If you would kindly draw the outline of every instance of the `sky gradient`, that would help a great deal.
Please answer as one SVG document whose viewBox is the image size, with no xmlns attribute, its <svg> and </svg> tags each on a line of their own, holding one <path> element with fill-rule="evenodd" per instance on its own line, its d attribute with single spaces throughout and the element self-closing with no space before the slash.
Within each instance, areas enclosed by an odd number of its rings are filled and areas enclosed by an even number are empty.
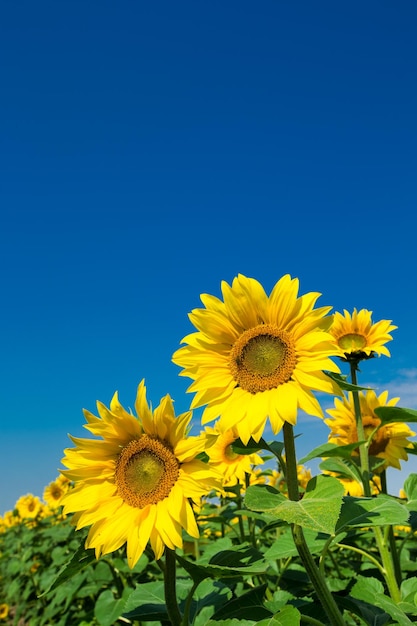
<svg viewBox="0 0 417 626">
<path fill-rule="evenodd" d="M 300 294 L 315 290 L 323 294 L 317 304 L 333 306 L 333 310 L 372 309 L 374 321 L 389 319 L 398 327 L 389 346 L 392 356 L 364 362 L 359 381 L 401 398 L 399 405 L 417 409 L 416 259 L 417 55 L 415 2 L 319 3 L 301 2 L 173 2 L 42 1 L 17 0 L 3 3 L 0 10 L 1 133 L 0 172 L 2 303 L 0 514 L 12 507 L 19 496 L 29 492 L 41 496 L 44 487 L 56 477 L 65 446 L 71 445 L 66 433 L 84 436 L 82 408 L 94 412 L 97 399 L 107 404 L 117 389 L 123 406 L 133 406 L 138 381 L 145 377 L 149 399 L 155 406 L 167 392 L 174 398 L 177 413 L 187 410 L 192 397 L 171 358 L 183 337 L 193 330 L 186 314 L 200 305 L 200 293 L 220 294 L 220 283 L 242 273 L 260 280 L 268 292 L 284 273 L 300 278 Z M 319 419 L 301 416 L 296 430 L 300 456 L 327 439 L 328 429 Z M 400 472 L 388 471 L 388 485 L 397 494 Z M 400 477 L 417 469 L 414 456 Z"/>
</svg>

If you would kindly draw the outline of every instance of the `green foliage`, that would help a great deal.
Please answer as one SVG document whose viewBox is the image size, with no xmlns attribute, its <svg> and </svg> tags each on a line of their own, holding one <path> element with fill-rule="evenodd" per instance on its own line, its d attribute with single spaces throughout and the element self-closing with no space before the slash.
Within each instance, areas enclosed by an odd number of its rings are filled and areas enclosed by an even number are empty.
<svg viewBox="0 0 417 626">
<path fill-rule="evenodd" d="M 221 506 L 213 501 L 205 510 L 217 513 L 205 516 L 205 535 L 177 553 L 176 593 L 179 609 L 191 626 L 246 626 L 299 626 L 305 623 L 328 625 L 327 618 L 305 571 L 291 532 L 292 524 L 303 526 L 306 545 L 325 575 L 328 585 L 342 608 L 347 625 L 404 626 L 417 621 L 417 544 L 406 528 L 395 533 L 395 542 L 400 554 L 403 577 L 400 601 L 394 601 L 390 596 L 380 571 L 366 555 L 378 560 L 370 528 L 405 527 L 417 501 L 417 475 L 410 475 L 404 485 L 407 501 L 381 494 L 370 498 L 343 496 L 343 488 L 336 478 L 320 475 L 312 479 L 298 502 L 290 501 L 285 493 L 264 485 L 251 486 L 246 491 L 243 502 L 237 492 L 224 500 Z M 169 625 L 163 573 L 150 552 L 143 555 L 133 570 L 128 568 L 124 549 L 96 560 L 94 551 L 84 549 L 85 533 L 75 531 L 69 520 L 49 518 L 38 522 L 33 528 L 22 524 L 9 528 L 0 537 L 1 552 L 0 567 L 2 598 L 11 608 L 7 624 L 18 626 L 69 626 L 76 624 L 87 626 L 108 626 L 127 624 Z"/>
<path fill-rule="evenodd" d="M 297 502 L 291 501 L 269 487 L 255 486 L 248 488 L 245 500 L 246 507 L 258 511 L 265 511 L 279 519 L 316 531 L 330 534 L 334 533 L 340 510 L 342 504 L 343 488 L 339 481 L 331 477 L 319 476 L 310 481 L 303 498 Z"/>
<path fill-rule="evenodd" d="M 355 391 L 368 390 L 371 388 L 352 384 L 348 382 L 346 375 L 342 375 L 337 373 L 331 372 L 326 371 L 325 374 L 335 382 L 340 388 L 345 391 Z"/>
<path fill-rule="evenodd" d="M 382 425 L 391 423 L 402 422 L 417 423 L 417 410 L 416 410 L 394 406 L 383 406 L 375 408 L 375 413 L 381 421 Z"/>
<path fill-rule="evenodd" d="M 357 498 L 349 496 L 344 497 L 340 516 L 337 525 L 338 532 L 354 527 L 361 527 L 384 526 L 392 524 L 399 525 L 407 524 L 409 513 L 406 507 L 391 497 L 381 494 L 372 498 Z"/>
</svg>

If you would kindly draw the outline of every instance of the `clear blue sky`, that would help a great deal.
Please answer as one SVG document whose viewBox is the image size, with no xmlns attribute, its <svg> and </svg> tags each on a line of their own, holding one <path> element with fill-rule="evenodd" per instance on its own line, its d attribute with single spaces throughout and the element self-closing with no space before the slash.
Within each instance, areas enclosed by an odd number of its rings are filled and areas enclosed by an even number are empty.
<svg viewBox="0 0 417 626">
<path fill-rule="evenodd" d="M 414 0 L 339 3 L 332 1 L 219 1 L 52 1 L 6 0 L 0 6 L 0 107 L 1 315 L 2 319 L 0 409 L 0 514 L 13 506 L 18 496 L 30 492 L 42 496 L 43 487 L 56 477 L 68 433 L 84 435 L 82 407 L 94 411 L 97 398 L 108 404 L 115 389 L 124 405 L 132 407 L 138 382 L 144 377 L 154 405 L 168 392 L 174 397 L 178 413 L 187 409 L 191 398 L 171 358 L 182 337 L 193 330 L 186 314 L 200 304 L 199 293 L 220 294 L 220 280 L 231 281 L 238 272 L 257 278 L 268 291 L 285 272 L 300 278 L 301 292 L 321 291 L 319 303 L 339 309 L 369 308 L 376 319 L 391 319 L 398 327 L 389 346 L 393 355 L 364 363 L 361 378 L 401 396 L 401 405 L 417 408 L 416 259 L 417 70 L 416 7 Z M 300 455 L 325 440 L 328 431 L 319 420 L 300 417 L 297 429 Z M 405 471 L 416 471 L 414 459 Z"/>
</svg>

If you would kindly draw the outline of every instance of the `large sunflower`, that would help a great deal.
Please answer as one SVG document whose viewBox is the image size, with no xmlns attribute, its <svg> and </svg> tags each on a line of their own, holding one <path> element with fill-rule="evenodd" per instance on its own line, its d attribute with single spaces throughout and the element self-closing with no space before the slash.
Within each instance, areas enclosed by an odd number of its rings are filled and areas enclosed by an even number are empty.
<svg viewBox="0 0 417 626">
<path fill-rule="evenodd" d="M 198 331 L 185 337 L 181 342 L 188 344 L 175 352 L 172 361 L 184 369 L 180 374 L 194 379 L 188 391 L 196 392 L 191 408 L 207 405 L 201 418 L 204 424 L 221 415 L 226 427 L 231 430 L 235 425 L 244 444 L 252 437 L 257 441 L 261 436 L 268 416 L 275 434 L 280 430 L 284 422 L 296 423 L 297 409 L 303 409 L 307 414 L 323 417 L 322 410 L 312 391 L 340 393 L 338 388 L 322 370 L 339 372 L 337 365 L 329 358 L 337 352 L 327 331 L 332 319 L 326 315 L 332 307 L 313 308 L 320 293 L 311 293 L 298 297 L 298 280 L 286 275 L 279 279 L 268 298 L 260 282 L 239 274 L 230 286 L 224 281 L 221 286 L 224 301 L 207 294 L 200 295 L 205 308 L 193 310 L 189 316 Z"/>
<path fill-rule="evenodd" d="M 84 427 L 100 439 L 71 438 L 77 447 L 65 450 L 64 464 L 68 469 L 62 473 L 76 484 L 63 498 L 64 513 L 76 512 L 73 519 L 78 529 L 91 525 L 85 548 L 94 548 L 97 557 L 112 552 L 127 543 L 127 556 L 130 567 L 134 566 L 150 541 L 156 559 L 160 558 L 166 546 L 172 549 L 182 546 L 182 529 L 195 538 L 200 536 L 190 501 L 197 501 L 216 485 L 217 472 L 195 457 L 204 449 L 205 440 L 201 437 L 186 437 L 192 413 L 188 412 L 175 417 L 172 401 L 168 394 L 153 411 L 146 401 L 146 388 L 143 380 L 138 388 L 135 406 L 138 418 L 121 407 L 116 393 L 107 409 L 102 403 L 97 403 L 99 418 L 84 410 L 88 424 Z"/>
<path fill-rule="evenodd" d="M 338 355 L 345 360 L 359 360 L 370 358 L 376 354 L 390 357 L 390 353 L 384 344 L 393 339 L 389 333 L 397 328 L 390 320 L 384 320 L 374 323 L 372 321 L 372 311 L 363 309 L 358 312 L 355 307 L 351 315 L 346 309 L 343 316 L 339 311 L 334 314 L 333 321 L 330 331 L 331 335 L 333 336 Z"/>
<path fill-rule="evenodd" d="M 391 423 L 380 426 L 381 421 L 374 412 L 376 407 L 385 406 L 395 406 L 400 398 L 392 398 L 388 401 L 388 390 L 378 396 L 371 390 L 365 394 L 359 391 L 359 397 L 363 426 L 366 439 L 372 436 L 368 451 L 370 456 L 378 457 L 385 460 L 384 464 L 375 470 L 379 472 L 390 466 L 401 470 L 400 459 L 406 461 L 408 457 L 406 449 L 412 447 L 412 443 L 407 438 L 416 434 L 404 423 Z M 353 397 L 351 392 L 342 401 L 335 397 L 335 408 L 326 411 L 333 418 L 324 420 L 331 430 L 328 441 L 337 445 L 347 445 L 358 441 L 358 437 Z M 354 453 L 359 455 L 359 449 Z"/>
<path fill-rule="evenodd" d="M 209 463 L 220 472 L 223 478 L 223 485 L 228 486 L 235 485 L 238 481 L 245 487 L 246 474 L 251 474 L 254 466 L 264 463 L 262 457 L 255 453 L 242 455 L 235 452 L 232 446 L 239 438 L 236 428 L 226 429 L 223 426 L 222 420 L 218 420 L 214 427 L 206 427 L 204 432 L 207 442 L 206 452 L 209 458 Z"/>
</svg>

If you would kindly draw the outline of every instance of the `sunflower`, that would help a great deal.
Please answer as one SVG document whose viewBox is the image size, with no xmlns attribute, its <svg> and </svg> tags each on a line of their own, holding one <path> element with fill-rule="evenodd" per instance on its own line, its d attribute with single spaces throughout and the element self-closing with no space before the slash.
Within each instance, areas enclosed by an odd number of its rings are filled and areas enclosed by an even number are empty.
<svg viewBox="0 0 417 626">
<path fill-rule="evenodd" d="M 63 497 L 68 490 L 69 480 L 64 484 L 62 480 L 58 480 L 53 481 L 46 486 L 43 493 L 43 498 L 46 503 L 50 509 L 55 509 L 59 507 L 61 503 Z"/>
<path fill-rule="evenodd" d="M 359 391 L 359 397 L 363 427 L 366 439 L 370 440 L 368 451 L 370 456 L 377 457 L 386 461 L 375 470 L 379 472 L 390 466 L 401 470 L 400 459 L 405 461 L 409 458 L 405 449 L 414 447 L 407 437 L 416 435 L 407 424 L 398 422 L 381 425 L 381 421 L 374 412 L 376 407 L 385 406 L 395 406 L 400 398 L 392 398 L 388 401 L 388 390 L 378 396 L 371 390 L 364 393 Z M 358 437 L 353 399 L 353 395 L 350 391 L 342 400 L 335 398 L 335 408 L 326 411 L 333 418 L 324 420 L 331 430 L 328 441 L 337 445 L 345 445 L 357 442 Z M 356 450 L 354 454 L 358 455 L 360 451 Z"/>
<path fill-rule="evenodd" d="M 9 528 L 17 525 L 21 523 L 21 519 L 16 509 L 12 511 L 6 511 L 2 517 L 0 517 L 0 532 L 5 532 Z"/>
<path fill-rule="evenodd" d="M 338 356 L 345 360 L 361 360 L 374 357 L 375 354 L 380 355 L 390 356 L 390 353 L 384 344 L 393 339 L 389 333 L 398 327 L 393 325 L 390 320 L 382 320 L 372 324 L 372 311 L 363 309 L 358 312 L 355 308 L 352 314 L 345 310 L 343 315 L 337 311 L 333 317 L 333 321 L 330 332 L 334 339 L 334 342 L 338 352 Z"/>
<path fill-rule="evenodd" d="M 332 336 L 325 331 L 331 323 L 331 317 L 325 318 L 331 307 L 313 308 L 320 294 L 311 292 L 298 298 L 298 280 L 285 275 L 276 284 L 268 298 L 260 282 L 239 274 L 230 286 L 223 280 L 221 287 L 224 301 L 207 294 L 200 295 L 205 308 L 193 310 L 189 316 L 198 331 L 185 337 L 181 343 L 189 344 L 180 348 L 173 354 L 173 362 L 185 369 L 179 373 L 194 380 L 187 391 L 196 392 L 190 408 L 206 406 L 202 415 L 203 424 L 222 416 L 227 430 L 235 426 L 242 441 L 246 444 L 252 435 L 257 442 L 261 436 L 268 416 L 274 433 L 278 433 L 285 421 L 295 425 L 299 408 L 311 415 L 323 417 L 322 409 L 312 392 L 340 393 L 339 388 L 322 370 L 339 372 L 337 365 L 329 358 L 337 352 L 332 342 Z"/>
<path fill-rule="evenodd" d="M 258 465 L 263 463 L 263 459 L 256 453 L 248 454 L 239 454 L 234 451 L 231 445 L 239 439 L 236 427 L 229 429 L 225 429 L 222 420 L 218 420 L 214 427 L 206 427 L 204 432 L 207 442 L 206 452 L 209 458 L 210 465 L 219 471 L 223 477 L 223 486 L 231 486 L 240 482 L 244 487 L 247 474 L 251 474 L 253 470 L 253 466 Z"/>
<path fill-rule="evenodd" d="M 153 411 L 147 402 L 145 385 L 143 380 L 138 387 L 135 406 L 138 418 L 120 405 L 116 392 L 108 408 L 97 402 L 99 417 L 84 411 L 87 422 L 85 428 L 100 439 L 70 438 L 77 446 L 66 450 L 63 463 L 68 469 L 62 473 L 76 485 L 63 497 L 64 513 L 76 512 L 73 519 L 78 529 L 91 525 L 86 542 L 86 548 L 94 548 L 97 557 L 114 551 L 126 543 L 129 567 L 134 567 L 149 542 L 157 560 L 162 556 L 165 546 L 171 549 L 182 546 L 182 528 L 193 537 L 198 537 L 199 533 L 191 501 L 197 501 L 217 485 L 218 476 L 214 469 L 195 457 L 204 449 L 205 441 L 203 437 L 186 437 L 192 413 L 188 412 L 175 417 L 172 400 L 167 394 Z"/>
<path fill-rule="evenodd" d="M 18 500 L 15 505 L 15 506 L 21 519 L 35 519 L 41 513 L 43 505 L 39 497 L 35 496 L 31 494 L 26 494 L 25 496 L 21 496 Z"/>
</svg>

